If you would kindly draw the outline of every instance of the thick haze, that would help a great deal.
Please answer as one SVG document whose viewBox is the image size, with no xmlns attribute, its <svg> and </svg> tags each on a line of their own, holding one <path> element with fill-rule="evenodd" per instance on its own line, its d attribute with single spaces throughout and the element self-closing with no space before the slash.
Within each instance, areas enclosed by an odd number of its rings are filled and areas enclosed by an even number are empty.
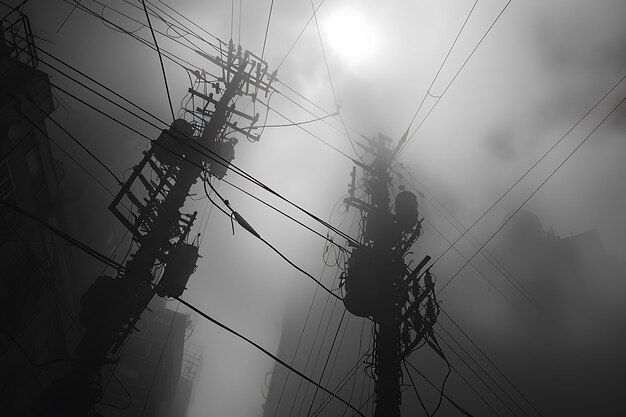
<svg viewBox="0 0 626 417">
<path fill-rule="evenodd" d="M 482 0 L 478 4 L 431 91 L 432 97 L 427 98 L 411 130 L 415 129 L 434 104 L 436 108 L 399 156 L 422 185 L 406 180 L 425 193 L 420 212 L 452 242 L 460 235 L 434 208 L 438 200 L 467 228 L 626 73 L 626 2 L 619 0 L 512 1 L 448 90 L 448 84 L 507 1 Z M 605 415 L 623 381 L 613 380 L 625 362 L 616 349 L 625 344 L 617 329 L 624 329 L 626 283 L 592 269 L 573 290 L 568 282 L 554 284 L 562 297 L 544 300 L 575 322 L 569 328 L 560 321 L 544 320 L 482 256 L 476 256 L 474 263 L 513 303 L 508 303 L 468 265 L 440 295 L 444 307 L 547 415 L 593 415 L 591 401 L 604 402 L 597 415 Z M 473 1 L 371 1 L 326 0 L 317 13 L 335 91 L 346 125 L 371 137 L 379 131 L 397 142 L 406 129 L 472 5 Z M 288 298 L 297 294 L 307 305 L 315 285 L 238 226 L 233 237 L 230 220 L 214 209 L 201 244 L 202 259 L 183 298 L 270 350 L 277 351 L 280 335 Z M 526 205 L 544 225 L 562 237 L 596 229 L 607 253 L 622 263 L 626 257 L 625 186 L 626 170 L 626 106 L 622 106 L 605 122 Z M 77 9 L 57 34 L 57 30 L 73 7 L 62 0 L 31 0 L 24 6 L 40 46 L 167 121 L 171 120 L 157 53 L 128 36 L 106 27 L 97 19 Z M 331 212 L 334 204 L 346 193 L 352 162 L 296 127 L 266 129 L 259 144 L 240 140 L 234 163 L 312 213 L 339 225 L 342 216 Z M 264 378 L 274 365 L 268 357 L 199 318 L 191 342 L 204 345 L 204 363 L 190 416 L 260 416 Z M 120 175 L 138 162 L 148 142 L 54 89 L 60 107 L 52 115 Z M 57 153 L 66 166 L 65 205 L 72 212 L 69 232 L 108 253 L 125 232 L 106 207 L 112 198 L 67 158 Z M 224 183 L 219 190 L 262 236 L 316 277 L 322 269 L 323 240 Z M 625 84 L 619 86 L 564 141 L 471 231 L 481 245 L 591 131 L 626 94 Z M 336 108 L 318 36 L 313 21 L 277 73 L 280 80 L 332 114 Z M 279 64 L 313 12 L 309 0 L 275 0 L 265 53 L 271 72 Z M 231 1 L 167 1 L 172 7 L 224 41 L 231 37 Z M 270 0 L 241 0 L 241 45 L 261 55 Z M 370 46 L 354 57 L 336 43 L 338 22 L 345 16 L 357 16 L 356 23 L 367 27 Z M 106 104 L 42 63 L 40 69 L 51 74 L 51 81 L 104 108 L 156 139 L 159 131 Z M 49 122 L 53 138 L 115 193 L 120 188 L 106 172 Z M 336 130 L 320 122 L 304 126 L 351 157 L 355 157 L 337 118 L 329 120 Z M 91 0 L 82 0 L 84 6 L 151 41 L 148 29 Z M 166 59 L 165 66 L 176 112 L 189 86 L 187 74 Z M 428 225 L 416 249 L 418 261 L 425 253 L 437 258 L 449 245 Z M 481 415 L 489 412 L 453 374 L 447 392 Z M 452 249 L 435 266 L 440 288 L 466 261 Z M 158 45 L 214 73 L 215 65 L 161 35 Z M 314 117 L 276 93 L 270 105 L 296 122 Z M 290 207 L 231 174 L 227 178 L 293 214 L 322 233 L 327 232 Z M 141 1 L 101 1 L 144 22 Z M 413 364 L 433 362 L 426 367 L 438 382 L 446 369 L 430 352 L 414 358 Z M 89 285 L 102 268 L 77 251 L 76 259 L 83 259 L 84 287 Z M 319 111 L 278 83 L 274 87 L 320 115 Z M 234 1 L 234 40 L 239 40 L 238 1 Z M 457 246 L 468 258 L 477 250 L 464 240 Z M 287 123 L 275 113 L 269 113 L 268 124 Z M 411 390 L 404 392 L 408 408 L 415 406 Z M 188 205 L 202 215 L 204 201 Z M 495 254 L 500 247 L 496 238 L 487 248 Z M 529 291 L 541 299 L 543 284 Z M 41 53 L 42 61 L 60 65 Z"/>
</svg>

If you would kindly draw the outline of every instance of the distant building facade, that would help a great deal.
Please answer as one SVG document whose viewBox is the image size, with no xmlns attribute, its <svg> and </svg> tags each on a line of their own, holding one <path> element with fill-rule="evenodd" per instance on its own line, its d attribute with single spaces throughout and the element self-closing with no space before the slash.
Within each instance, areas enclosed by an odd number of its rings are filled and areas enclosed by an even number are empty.
<svg viewBox="0 0 626 417">
<path fill-rule="evenodd" d="M 172 416 L 185 417 L 193 384 L 193 378 L 183 376 L 185 360 L 184 342 L 189 316 L 166 308 L 164 299 L 154 298 L 149 306 L 150 310 L 145 310 L 141 319 L 137 324 L 138 331 L 131 334 L 125 344 L 118 364 L 110 367 L 114 374 L 103 372 L 105 379 L 104 396 L 98 407 L 108 417 L 129 417 L 133 416 L 156 417 L 167 417 Z"/>
</svg>

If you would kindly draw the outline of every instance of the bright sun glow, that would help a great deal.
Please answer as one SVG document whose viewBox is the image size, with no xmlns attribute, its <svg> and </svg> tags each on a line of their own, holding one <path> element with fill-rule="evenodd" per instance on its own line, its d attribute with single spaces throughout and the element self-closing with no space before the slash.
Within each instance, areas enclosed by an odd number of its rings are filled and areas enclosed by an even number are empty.
<svg viewBox="0 0 626 417">
<path fill-rule="evenodd" d="M 331 52 L 337 56 L 349 66 L 354 67 L 364 64 L 375 56 L 380 42 L 379 37 L 370 21 L 360 12 L 354 9 L 342 9 L 336 11 L 324 21 L 322 26 L 324 34 Z"/>
</svg>

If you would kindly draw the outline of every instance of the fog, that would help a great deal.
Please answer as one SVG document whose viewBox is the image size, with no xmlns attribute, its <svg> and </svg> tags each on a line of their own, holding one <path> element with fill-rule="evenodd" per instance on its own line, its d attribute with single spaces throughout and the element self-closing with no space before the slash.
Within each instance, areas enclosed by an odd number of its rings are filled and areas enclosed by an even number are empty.
<svg viewBox="0 0 626 417">
<path fill-rule="evenodd" d="M 624 177 L 626 107 L 620 106 L 523 207 L 541 222 L 541 232 L 527 240 L 524 226 L 508 225 L 485 247 L 507 271 L 478 254 L 471 263 L 492 282 L 487 282 L 469 264 L 439 296 L 444 308 L 544 415 L 615 415 L 624 386 L 620 379 L 626 364 L 623 357 L 626 284 L 623 279 L 626 262 Z M 416 262 L 428 253 L 435 259 L 450 246 L 438 233 L 453 242 L 626 74 L 626 3 L 619 0 L 512 1 L 469 60 L 463 64 L 507 1 L 479 1 L 409 131 L 413 135 L 398 159 L 415 177 L 405 177 L 405 184 L 424 193 L 419 211 L 430 223 L 414 249 Z M 334 94 L 313 20 L 278 71 L 276 88 L 320 116 L 322 112 L 285 88 L 290 86 L 330 114 L 339 108 L 353 140 L 381 132 L 397 142 L 406 130 L 474 2 L 453 0 L 435 2 L 328 0 L 319 8 L 318 17 Z M 282 336 L 289 362 L 316 285 L 241 228 L 214 209 L 207 223 L 193 232 L 202 233 L 201 260 L 183 298 L 271 351 L 278 352 Z M 78 9 L 57 32 L 73 5 L 59 0 L 30 0 L 25 7 L 39 46 L 83 71 L 164 120 L 171 118 L 156 52 Z M 354 209 L 345 214 L 333 205 L 345 195 L 353 162 L 297 127 L 266 128 L 259 143 L 239 142 L 234 163 L 298 205 L 349 232 Z M 224 331 L 196 317 L 192 343 L 204 346 L 204 359 L 189 416 L 262 416 L 265 375 L 275 367 L 272 360 Z M 457 247 L 468 259 L 536 189 L 626 94 L 622 83 L 527 176 L 460 241 Z M 119 176 L 139 161 L 147 141 L 57 90 L 52 90 L 60 106 L 52 115 L 96 154 Z M 106 207 L 113 198 L 60 152 L 67 174 L 63 204 L 71 215 L 70 233 L 108 254 L 125 232 Z M 291 260 L 316 277 L 323 271 L 324 240 L 224 183 L 219 188 L 235 210 Z M 231 9 L 233 5 L 233 38 L 260 56 L 271 1 L 186 1 L 164 2 L 223 40 L 231 38 Z M 279 65 L 313 12 L 309 1 L 275 1 L 264 55 L 271 71 Z M 364 58 L 348 60 L 345 52 L 334 46 L 325 25 L 337 12 L 356 11 L 375 40 Z M 150 42 L 150 30 L 110 9 L 119 9 L 144 22 L 139 2 L 82 1 L 83 5 Z M 156 139 L 159 131 L 82 90 L 42 62 L 40 69 L 51 74 L 51 80 Z M 302 126 L 352 158 L 356 158 L 338 117 Z M 51 136 L 116 194 L 119 185 L 50 122 Z M 492 413 L 453 372 L 445 392 L 477 416 Z M 333 386 L 355 361 L 362 321 L 353 317 L 341 358 L 351 356 L 351 363 L 339 364 L 329 383 Z M 325 235 L 327 231 L 292 207 L 230 173 L 226 178 L 291 214 Z M 166 59 L 165 68 L 176 112 L 190 84 L 186 72 Z M 447 367 L 425 347 L 411 361 L 440 385 Z M 467 261 L 452 249 L 436 264 L 437 286 L 442 287 Z M 587 250 L 573 249 L 563 239 L 594 230 L 603 251 L 587 260 Z M 159 46 L 215 73 L 213 64 L 162 35 Z M 277 93 L 270 105 L 296 122 L 316 118 Z M 501 415 L 510 414 L 450 352 L 449 358 Z M 103 267 L 76 251 L 86 289 Z M 490 366 L 443 314 L 439 319 L 486 368 Z M 415 413 L 419 406 L 411 389 L 403 393 L 403 412 Z M 438 394 L 421 380 L 419 385 L 432 412 Z M 319 323 L 324 298 L 318 298 L 310 322 Z M 188 203 L 188 209 L 204 213 L 206 201 Z M 278 114 L 270 112 L 266 124 L 287 123 Z M 454 408 L 444 401 L 440 415 L 454 415 Z M 514 279 L 530 293 L 526 297 L 508 281 Z M 326 268 L 324 280 L 330 287 L 335 270 Z M 335 327 L 343 307 L 339 303 L 332 322 Z M 507 383 L 489 367 L 503 387 Z M 41 60 L 61 66 L 43 54 Z M 314 327 L 307 327 L 307 338 L 311 339 Z"/>
</svg>

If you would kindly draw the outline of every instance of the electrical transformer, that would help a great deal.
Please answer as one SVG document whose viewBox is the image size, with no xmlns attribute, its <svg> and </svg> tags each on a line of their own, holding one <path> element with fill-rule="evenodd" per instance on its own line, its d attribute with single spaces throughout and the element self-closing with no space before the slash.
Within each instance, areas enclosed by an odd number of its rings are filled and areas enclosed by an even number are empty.
<svg viewBox="0 0 626 417">
<path fill-rule="evenodd" d="M 377 309 L 377 299 L 379 290 L 377 257 L 375 255 L 372 248 L 363 247 L 352 251 L 347 270 L 344 274 L 344 286 L 345 290 L 344 301 L 344 305 L 349 312 L 357 316 L 362 317 L 375 316 Z"/>
<path fill-rule="evenodd" d="M 180 297 L 186 288 L 188 280 L 195 270 L 197 261 L 199 257 L 198 247 L 192 244 L 181 243 L 175 250 L 165 267 L 165 270 L 157 288 L 157 295 L 164 297 Z"/>
<path fill-rule="evenodd" d="M 413 228 L 417 224 L 419 215 L 417 197 L 414 193 L 407 191 L 402 191 L 395 197 L 395 210 L 397 223 L 403 231 L 407 231 Z"/>
<path fill-rule="evenodd" d="M 181 156 L 185 153 L 185 149 L 184 142 L 191 140 L 194 130 L 192 125 L 184 119 L 176 119 L 170 126 L 170 128 L 162 131 L 156 142 L 156 147 L 154 155 L 157 160 L 163 164 L 169 166 L 178 164 Z"/>
</svg>

